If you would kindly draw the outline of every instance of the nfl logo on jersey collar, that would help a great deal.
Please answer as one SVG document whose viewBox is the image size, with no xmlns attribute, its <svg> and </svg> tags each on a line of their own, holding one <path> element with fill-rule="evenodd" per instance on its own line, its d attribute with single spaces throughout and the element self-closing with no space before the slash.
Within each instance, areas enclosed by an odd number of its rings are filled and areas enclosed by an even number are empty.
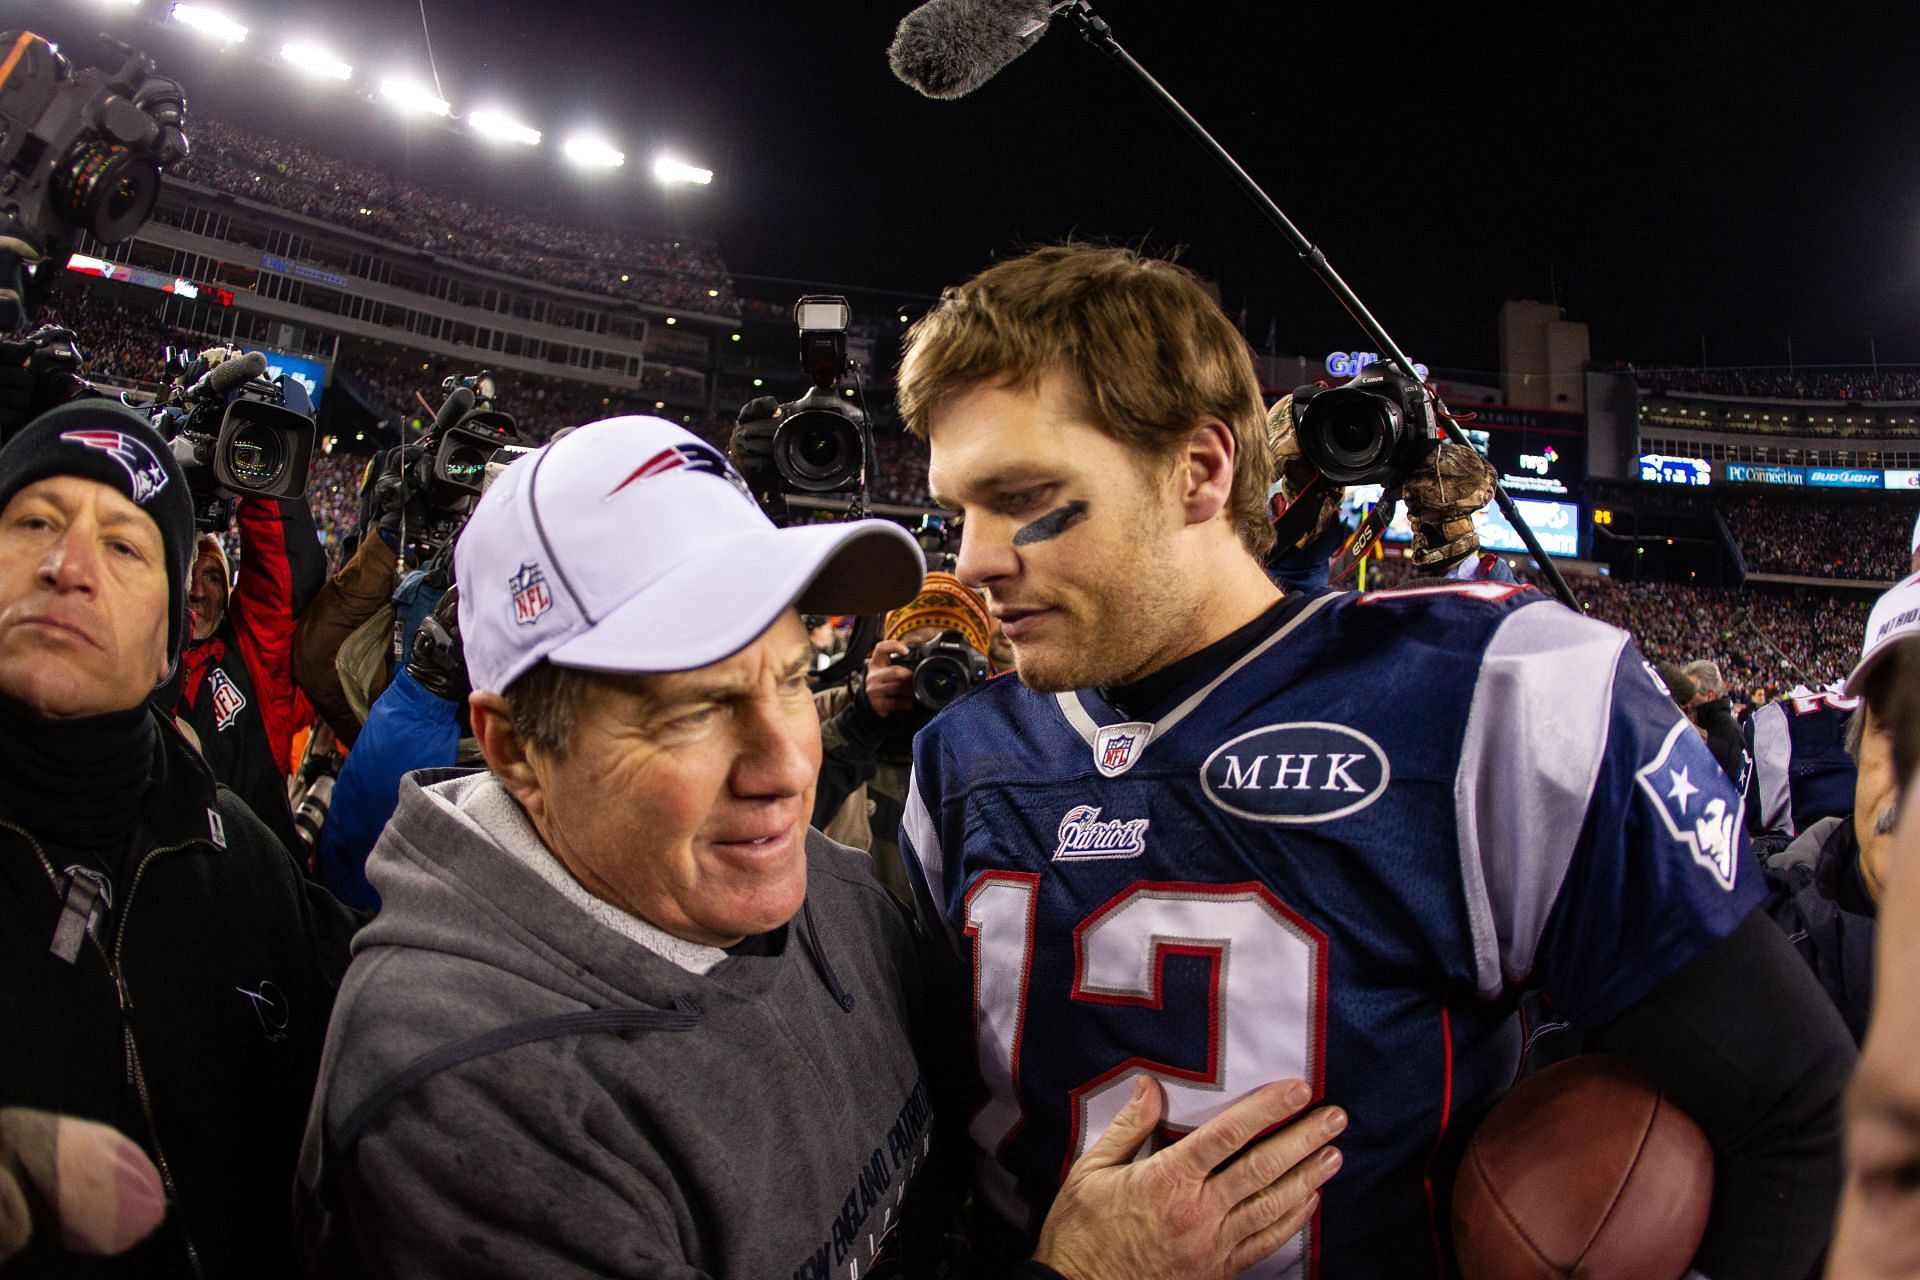
<svg viewBox="0 0 1920 1280">
<path fill-rule="evenodd" d="M 1099 728 L 1095 734 L 1094 755 L 1096 766 L 1103 776 L 1111 778 L 1125 774 L 1140 757 L 1154 733 L 1155 725 L 1145 722 L 1124 722 Z"/>
<path fill-rule="evenodd" d="M 1198 708 L 1223 683 L 1272 648 L 1335 597 L 1328 594 L 1305 602 L 1284 625 L 1185 699 L 1157 722 L 1123 721 L 1103 725 L 1100 720 L 1118 713 L 1093 690 L 1061 692 L 1053 696 L 1061 714 L 1091 749 L 1096 770 L 1105 778 L 1119 778 L 1139 763 L 1150 744 L 1164 737 Z"/>
</svg>

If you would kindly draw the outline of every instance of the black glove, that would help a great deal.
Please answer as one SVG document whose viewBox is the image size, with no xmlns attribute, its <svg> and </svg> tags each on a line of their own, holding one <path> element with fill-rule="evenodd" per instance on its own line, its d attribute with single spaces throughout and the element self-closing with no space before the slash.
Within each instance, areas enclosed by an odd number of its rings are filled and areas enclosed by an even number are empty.
<svg viewBox="0 0 1920 1280">
<path fill-rule="evenodd" d="M 431 695 L 464 706 L 471 689 L 464 663 L 458 626 L 457 609 L 458 586 L 448 588 L 434 608 L 422 622 L 415 635 L 407 667 L 409 674 Z"/>
</svg>

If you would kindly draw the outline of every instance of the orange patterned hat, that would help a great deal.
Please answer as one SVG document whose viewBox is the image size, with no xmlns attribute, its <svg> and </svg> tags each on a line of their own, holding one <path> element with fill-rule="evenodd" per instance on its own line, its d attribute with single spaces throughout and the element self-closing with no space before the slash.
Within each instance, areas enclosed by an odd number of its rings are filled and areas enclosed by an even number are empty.
<svg viewBox="0 0 1920 1280">
<path fill-rule="evenodd" d="M 984 654 L 988 649 L 991 630 L 991 618 L 981 597 L 951 574 L 936 571 L 927 573 L 919 594 L 906 605 L 887 614 L 885 620 L 885 639 L 895 640 L 916 629 L 929 626 L 959 631 L 972 647 Z"/>
</svg>

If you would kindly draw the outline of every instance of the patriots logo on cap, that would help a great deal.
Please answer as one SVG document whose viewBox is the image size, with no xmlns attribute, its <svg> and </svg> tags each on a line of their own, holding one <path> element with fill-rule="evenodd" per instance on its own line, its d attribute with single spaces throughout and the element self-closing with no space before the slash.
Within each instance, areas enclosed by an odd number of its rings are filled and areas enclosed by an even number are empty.
<svg viewBox="0 0 1920 1280">
<path fill-rule="evenodd" d="M 128 474 L 131 486 L 131 498 L 136 504 L 144 505 L 164 488 L 168 481 L 167 472 L 159 459 L 144 442 L 120 431 L 108 429 L 67 431 L 60 436 L 61 440 L 101 451 L 115 459 Z"/>
<path fill-rule="evenodd" d="M 720 477 L 751 499 L 751 494 L 744 480 L 728 460 L 712 447 L 696 442 L 673 444 L 661 450 L 635 469 L 603 498 L 603 502 L 610 501 L 628 486 L 638 480 L 647 480 L 676 471 L 688 469 Z"/>
<path fill-rule="evenodd" d="M 531 625 L 552 607 L 552 596 L 544 576 L 537 565 L 529 562 L 524 564 L 508 581 L 515 622 L 520 625 Z"/>
</svg>

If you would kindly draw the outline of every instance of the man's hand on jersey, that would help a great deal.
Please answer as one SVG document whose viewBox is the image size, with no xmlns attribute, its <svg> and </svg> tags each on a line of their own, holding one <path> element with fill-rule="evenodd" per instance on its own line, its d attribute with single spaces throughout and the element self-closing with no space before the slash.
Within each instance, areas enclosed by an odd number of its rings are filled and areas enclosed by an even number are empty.
<svg viewBox="0 0 1920 1280">
<path fill-rule="evenodd" d="M 1163 1118 L 1165 1098 L 1157 1081 L 1141 1075 L 1132 1096 L 1097 1143 L 1071 1167 L 1041 1231 L 1035 1258 L 1072 1280 L 1119 1280 L 1126 1277 L 1231 1277 L 1273 1253 L 1306 1226 L 1318 1204 L 1318 1189 L 1340 1168 L 1341 1154 L 1327 1144 L 1347 1126 L 1343 1111 L 1322 1106 L 1256 1142 L 1255 1137 L 1296 1116 L 1311 1096 L 1302 1081 L 1281 1081 L 1262 1087 L 1165 1149 L 1138 1163 L 1132 1159 Z"/>
<path fill-rule="evenodd" d="M 874 646 L 867 659 L 864 680 L 865 697 L 873 712 L 882 717 L 909 710 L 915 705 L 912 684 L 914 673 L 912 668 L 891 664 L 893 655 L 903 655 L 909 652 L 908 647 L 897 641 L 883 640 Z"/>
</svg>

